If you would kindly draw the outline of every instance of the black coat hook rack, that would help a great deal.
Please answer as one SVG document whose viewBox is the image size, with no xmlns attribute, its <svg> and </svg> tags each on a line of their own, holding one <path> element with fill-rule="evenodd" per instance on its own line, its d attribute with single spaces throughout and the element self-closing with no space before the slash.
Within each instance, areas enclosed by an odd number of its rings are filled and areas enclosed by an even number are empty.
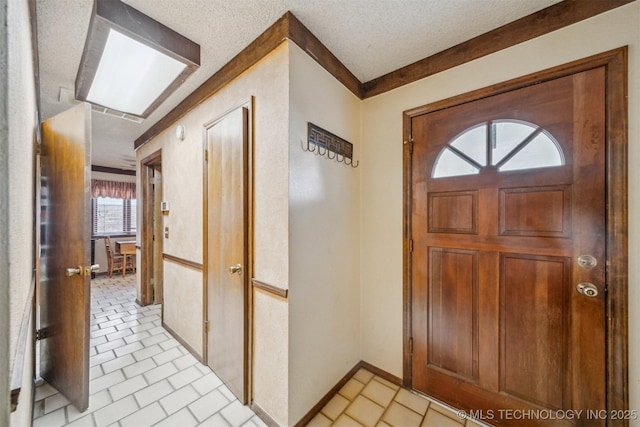
<svg viewBox="0 0 640 427">
<path fill-rule="evenodd" d="M 347 141 L 309 122 L 308 125 L 308 136 L 306 144 L 301 142 L 302 150 L 313 153 L 317 155 L 324 156 L 331 160 L 334 160 L 357 169 L 360 161 L 353 161 L 353 145 Z"/>
</svg>

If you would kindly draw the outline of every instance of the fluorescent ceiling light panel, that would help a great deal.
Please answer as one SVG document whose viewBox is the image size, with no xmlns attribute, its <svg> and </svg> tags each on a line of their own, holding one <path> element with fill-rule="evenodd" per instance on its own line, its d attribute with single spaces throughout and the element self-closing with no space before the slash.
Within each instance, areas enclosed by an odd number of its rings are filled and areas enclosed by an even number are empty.
<svg viewBox="0 0 640 427">
<path fill-rule="evenodd" d="M 87 97 L 87 101 L 121 111 L 141 116 L 145 111 L 184 70 L 186 65 L 144 44 L 111 29 L 92 84 Z"/>
<path fill-rule="evenodd" d="M 144 118 L 152 112 L 200 66 L 200 46 L 188 39 L 119 0 L 95 0 L 89 30 L 76 80 L 76 99 L 89 102 L 95 105 Z"/>
</svg>

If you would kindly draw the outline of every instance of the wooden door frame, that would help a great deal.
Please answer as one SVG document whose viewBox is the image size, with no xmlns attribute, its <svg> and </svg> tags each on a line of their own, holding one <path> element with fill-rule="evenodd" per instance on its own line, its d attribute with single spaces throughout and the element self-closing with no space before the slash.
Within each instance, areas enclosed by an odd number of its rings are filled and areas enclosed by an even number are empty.
<svg viewBox="0 0 640 427">
<path fill-rule="evenodd" d="M 607 293 L 605 297 L 606 335 L 606 397 L 608 410 L 625 410 L 629 409 L 628 394 L 628 186 L 627 182 L 628 110 L 627 100 L 628 84 L 628 50 L 626 46 L 579 60 L 412 109 L 403 113 L 403 329 L 403 385 L 412 389 L 412 372 L 411 355 L 412 337 L 411 252 L 412 172 L 411 167 L 412 145 L 411 122 L 414 117 L 562 77 L 604 66 L 606 70 L 606 98 L 605 102 L 606 120 L 605 142 L 606 146 L 606 266 Z M 623 420 L 619 425 L 626 425 Z"/>
<path fill-rule="evenodd" d="M 140 165 L 140 184 L 142 188 L 142 229 L 141 240 L 140 290 L 139 299 L 136 299 L 136 303 L 141 306 L 147 305 L 153 303 L 150 297 L 152 293 L 150 279 L 152 275 L 150 270 L 153 266 L 154 246 L 153 233 L 154 235 L 154 221 L 148 220 L 154 216 L 154 204 L 149 202 L 153 191 L 150 181 L 151 171 L 154 166 L 162 162 L 162 150 L 160 149 L 141 160 Z"/>
<path fill-rule="evenodd" d="M 209 209 L 208 190 L 208 183 L 209 179 L 207 153 L 208 147 L 207 130 L 223 120 L 230 113 L 240 108 L 246 108 L 248 117 L 243 137 L 246 142 L 246 154 L 244 175 L 245 181 L 244 190 L 245 210 L 245 250 L 247 263 L 243 280 L 243 287 L 245 296 L 244 307 L 246 319 L 244 349 L 245 353 L 244 368 L 244 383 L 245 401 L 249 403 L 252 401 L 252 371 L 253 357 L 252 350 L 253 314 L 253 301 L 250 280 L 253 276 L 253 233 L 254 173 L 253 169 L 254 161 L 253 120 L 254 99 L 252 96 L 250 99 L 235 106 L 203 125 L 203 234 L 203 326 L 203 355 L 202 360 L 204 364 L 209 365 L 208 342 L 208 265 L 209 258 L 208 247 L 208 213 Z"/>
</svg>

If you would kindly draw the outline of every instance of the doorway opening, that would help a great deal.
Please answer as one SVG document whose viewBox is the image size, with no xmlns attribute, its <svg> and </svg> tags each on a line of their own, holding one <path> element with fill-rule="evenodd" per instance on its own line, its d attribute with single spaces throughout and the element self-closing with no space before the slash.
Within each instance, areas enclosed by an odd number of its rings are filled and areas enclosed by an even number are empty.
<svg viewBox="0 0 640 427">
<path fill-rule="evenodd" d="M 144 219 L 140 241 L 141 245 L 141 255 L 139 300 L 135 301 L 142 306 L 152 304 L 163 304 L 163 263 L 162 259 L 163 247 L 163 214 L 161 209 L 162 201 L 162 151 L 158 150 L 141 161 L 140 174 L 140 181 L 142 188 L 142 194 L 143 202 L 141 214 Z"/>
</svg>

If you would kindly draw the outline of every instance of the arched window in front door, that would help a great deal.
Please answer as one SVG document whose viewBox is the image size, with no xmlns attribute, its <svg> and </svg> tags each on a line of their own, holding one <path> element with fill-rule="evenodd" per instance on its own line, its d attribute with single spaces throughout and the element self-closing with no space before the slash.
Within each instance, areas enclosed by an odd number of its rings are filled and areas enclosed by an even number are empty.
<svg viewBox="0 0 640 427">
<path fill-rule="evenodd" d="M 432 173 L 432 178 L 441 178 L 479 174 L 482 169 L 489 167 L 495 168 L 500 172 L 524 170 L 530 169 L 561 166 L 565 164 L 564 154 L 557 140 L 546 130 L 539 126 L 523 121 L 506 119 L 486 122 L 472 126 L 456 136 L 440 152 L 435 162 Z"/>
</svg>

